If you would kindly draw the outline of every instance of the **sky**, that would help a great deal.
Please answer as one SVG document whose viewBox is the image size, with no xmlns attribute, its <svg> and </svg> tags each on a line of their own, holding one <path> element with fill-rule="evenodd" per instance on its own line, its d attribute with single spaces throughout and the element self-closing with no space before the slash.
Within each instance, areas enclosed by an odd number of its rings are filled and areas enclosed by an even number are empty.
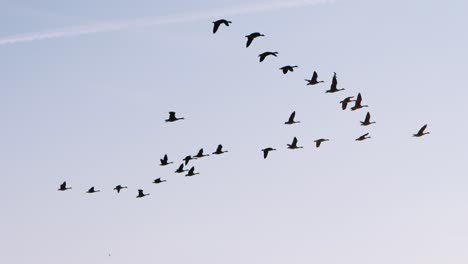
<svg viewBox="0 0 468 264">
<path fill-rule="evenodd" d="M 271 8 L 279 2 L 237 0 L 165 1 L 73 1 L 2 1 L 0 36 L 0 172 L 3 186 L 0 196 L 0 263 L 9 263 L 189 263 L 292 263 L 355 264 L 466 263 L 468 259 L 468 201 L 466 169 L 468 139 L 465 73 L 468 64 L 467 1 L 402 1 L 340 0 L 311 2 L 281 1 L 282 8 Z M 192 178 L 173 173 L 182 158 L 203 148 L 212 153 L 220 143 L 230 152 L 190 162 L 200 174 Z M 132 25 L 88 34 L 4 43 L 19 35 L 32 37 L 44 32 L 76 32 L 76 28 L 93 28 L 104 23 Z M 339 101 L 360 92 L 369 108 L 352 112 L 340 110 Z M 227 17 L 233 23 L 212 35 L 212 20 Z M 333 94 L 325 94 L 336 71 L 339 85 L 346 90 Z M 267 35 L 245 48 L 245 35 L 257 31 Z M 317 71 L 324 83 L 311 88 L 304 80 Z M 411 136 L 427 122 L 430 135 L 418 139 Z M 280 53 L 259 64 L 257 55 L 267 50 Z M 368 110 L 376 124 L 365 128 L 359 125 Z M 170 110 L 186 119 L 173 123 L 164 123 Z M 291 126 L 283 125 L 293 110 L 301 123 Z M 303 149 L 289 150 L 285 147 L 296 136 Z M 284 76 L 278 68 L 288 64 L 300 67 Z M 157 164 L 165 153 L 174 164 L 163 168 Z M 277 148 L 265 161 L 260 150 L 267 147 Z M 361 143 L 353 140 L 368 131 L 372 138 Z M 330 138 L 319 149 L 315 148 L 313 139 Z M 65 192 L 56 191 L 64 180 L 73 188 Z M 112 190 L 117 183 L 130 187 L 119 194 Z M 137 189 L 142 189 L 151 196 L 136 200 Z M 160 23 L 162 17 L 179 18 L 175 23 Z M 158 186 L 151 181 L 160 177 L 168 181 Z M 85 194 L 92 185 L 102 192 Z M 153 22 L 145 26 L 131 24 L 143 20 Z"/>
</svg>

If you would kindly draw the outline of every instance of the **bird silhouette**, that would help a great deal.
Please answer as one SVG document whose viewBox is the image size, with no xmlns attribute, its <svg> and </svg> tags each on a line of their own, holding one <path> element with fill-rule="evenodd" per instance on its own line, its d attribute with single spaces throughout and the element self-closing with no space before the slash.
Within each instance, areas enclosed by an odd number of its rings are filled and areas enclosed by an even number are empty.
<svg viewBox="0 0 468 264">
<path fill-rule="evenodd" d="M 149 194 L 144 194 L 142 189 L 139 189 L 138 192 L 138 196 L 137 194 L 136 198 L 142 198 L 151 194 L 147 193 Z"/>
<path fill-rule="evenodd" d="M 118 185 L 112 190 L 116 190 L 118 194 L 119 193 L 120 193 L 121 190 L 125 188 L 127 188 L 127 187 L 119 185 Z"/>
<path fill-rule="evenodd" d="M 424 132 L 427 127 L 427 124 L 426 124 L 422 127 L 421 127 L 419 131 L 415 134 L 413 134 L 413 137 L 421 137 L 425 135 L 430 134 L 430 132 Z"/>
<path fill-rule="evenodd" d="M 174 121 L 185 119 L 182 117 L 183 118 L 178 118 L 174 115 L 176 115 L 176 112 L 171 112 L 173 111 L 169 112 L 169 118 L 164 121 L 169 122 L 176 122 Z"/>
<path fill-rule="evenodd" d="M 192 160 L 196 159 L 198 158 L 195 158 L 190 155 L 186 156 L 183 160 L 185 163 L 185 165 L 187 165 L 191 159 Z"/>
<path fill-rule="evenodd" d="M 251 44 L 254 39 L 258 37 L 263 37 L 264 35 L 258 32 L 255 32 L 250 34 L 244 37 L 248 38 L 247 39 L 246 48 L 248 48 Z"/>
<path fill-rule="evenodd" d="M 269 152 L 272 151 L 276 151 L 276 149 L 269 147 L 268 148 L 262 149 L 264 159 L 266 159 L 268 155 Z"/>
<path fill-rule="evenodd" d="M 64 181 L 60 186 L 58 190 L 61 191 L 65 191 L 71 189 L 73 188 L 69 187 L 67 189 L 66 185 L 66 181 Z"/>
<path fill-rule="evenodd" d="M 208 154 L 203 154 L 203 149 L 202 147 L 194 157 L 197 158 L 202 158 L 210 155 Z"/>
<path fill-rule="evenodd" d="M 293 111 L 290 116 L 288 120 L 288 121 L 285 122 L 285 124 L 289 125 L 297 123 L 300 123 L 300 121 L 296 121 L 294 120 L 295 118 L 295 113 L 296 115 L 295 111 Z"/>
<path fill-rule="evenodd" d="M 295 70 L 293 69 L 299 67 L 296 65 L 292 66 L 290 65 L 286 65 L 288 66 L 284 66 L 279 69 L 282 70 L 283 74 L 287 74 L 288 72 L 292 72 Z"/>
<path fill-rule="evenodd" d="M 167 181 L 165 180 L 161 180 L 161 178 L 158 178 L 154 180 L 153 183 L 155 184 L 159 184 Z"/>
<path fill-rule="evenodd" d="M 344 90 L 344 88 L 340 89 L 337 89 L 337 83 L 338 85 L 336 74 L 335 72 L 332 80 L 332 83 L 329 90 L 326 91 L 326 93 L 333 93 Z"/>
<path fill-rule="evenodd" d="M 218 155 L 228 152 L 227 150 L 225 151 L 222 150 L 223 146 L 220 144 L 219 144 L 215 152 L 211 153 L 214 154 Z"/>
<path fill-rule="evenodd" d="M 318 139 L 314 141 L 316 144 L 316 148 L 319 148 L 321 144 L 322 143 L 326 141 L 329 141 L 329 139 L 325 139 L 321 138 L 322 139 Z"/>
<path fill-rule="evenodd" d="M 278 57 L 277 56 L 278 52 L 265 52 L 260 54 L 257 56 L 261 59 L 259 59 L 260 62 L 264 61 L 266 57 L 271 55 L 272 56 Z"/>
<path fill-rule="evenodd" d="M 164 166 L 174 163 L 172 162 L 168 162 L 168 157 L 166 153 L 163 158 L 164 159 L 160 159 L 160 166 Z"/>
<path fill-rule="evenodd" d="M 349 96 L 351 97 L 347 97 L 341 101 L 340 102 L 342 106 L 342 110 L 346 110 L 348 103 L 353 102 L 351 101 L 356 101 L 351 99 L 355 97 L 353 96 Z"/>
<path fill-rule="evenodd" d="M 96 190 L 94 189 L 96 188 L 92 187 L 86 192 L 89 193 L 93 193 L 100 192 L 100 190 Z"/>
<path fill-rule="evenodd" d="M 199 174 L 199 173 L 194 172 L 195 168 L 193 165 L 191 168 L 185 176 L 189 177 L 192 176 Z"/>
<path fill-rule="evenodd" d="M 363 126 L 367 126 L 375 123 L 376 122 L 371 122 L 370 120 L 371 116 L 369 112 L 367 112 L 366 116 L 364 121 L 360 121 L 362 127 Z"/>
<path fill-rule="evenodd" d="M 361 141 L 371 138 L 369 135 L 368 137 L 369 133 L 367 133 L 361 136 L 354 140 L 357 141 Z"/>
<path fill-rule="evenodd" d="M 368 107 L 368 105 L 362 105 L 362 97 L 360 93 L 358 93 L 357 100 L 356 98 L 355 105 L 350 109 L 353 111 L 366 107 Z"/>
<path fill-rule="evenodd" d="M 308 82 L 307 85 L 314 85 L 325 82 L 323 81 L 318 81 L 318 75 L 316 71 L 314 71 L 313 74 L 312 78 L 310 80 L 306 79 L 304 80 Z"/>
<path fill-rule="evenodd" d="M 296 137 L 294 137 L 292 143 L 293 144 L 287 144 L 287 145 L 289 149 L 293 149 L 304 148 L 301 146 L 297 146 L 297 143 L 298 141 Z"/>
<path fill-rule="evenodd" d="M 176 173 L 182 173 L 188 170 L 184 170 L 184 164 L 182 163 L 175 172 Z"/>
<path fill-rule="evenodd" d="M 230 26 L 228 25 L 232 23 L 232 22 L 225 19 L 219 19 L 221 20 L 214 21 L 213 24 L 214 24 L 213 27 L 213 34 L 215 34 L 218 30 L 221 24 L 224 24 L 226 26 Z"/>
</svg>

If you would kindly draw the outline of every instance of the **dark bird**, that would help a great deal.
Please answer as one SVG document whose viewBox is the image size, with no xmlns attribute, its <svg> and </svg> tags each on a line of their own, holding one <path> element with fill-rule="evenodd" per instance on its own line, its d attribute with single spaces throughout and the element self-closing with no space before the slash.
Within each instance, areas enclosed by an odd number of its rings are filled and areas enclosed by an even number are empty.
<svg viewBox="0 0 468 264">
<path fill-rule="evenodd" d="M 293 72 L 295 67 L 296 68 L 299 66 L 295 65 L 294 66 L 286 65 L 288 66 L 284 66 L 279 69 L 282 70 L 283 74 L 287 74 L 289 72 Z"/>
<path fill-rule="evenodd" d="M 248 38 L 247 39 L 246 48 L 248 48 L 251 44 L 254 39 L 258 37 L 263 37 L 264 35 L 258 32 L 255 32 L 250 34 L 244 37 Z"/>
<path fill-rule="evenodd" d="M 185 163 L 185 165 L 187 165 L 191 159 L 192 160 L 196 159 L 198 158 L 195 158 L 190 155 L 186 156 L 183 160 Z"/>
<path fill-rule="evenodd" d="M 215 152 L 211 153 L 214 154 L 218 154 L 216 155 L 222 154 L 228 152 L 227 150 L 225 151 L 222 150 L 223 146 L 220 144 L 219 144 Z"/>
<path fill-rule="evenodd" d="M 300 123 L 300 121 L 294 121 L 295 117 L 295 113 L 296 115 L 295 111 L 293 111 L 290 116 L 288 120 L 288 121 L 285 122 L 285 124 L 289 125 L 297 123 Z"/>
<path fill-rule="evenodd" d="M 363 126 L 367 126 L 375 123 L 376 122 L 371 122 L 370 120 L 371 116 L 369 112 L 367 112 L 366 116 L 364 121 L 360 121 L 361 125 Z"/>
<path fill-rule="evenodd" d="M 298 141 L 296 137 L 294 137 L 292 143 L 293 144 L 287 144 L 287 145 L 289 149 L 293 149 L 304 148 L 301 146 L 297 146 L 297 143 Z"/>
<path fill-rule="evenodd" d="M 307 85 L 314 85 L 325 82 L 323 81 L 318 81 L 318 75 L 316 71 L 314 71 L 312 78 L 310 80 L 306 79 L 304 80 L 308 82 Z"/>
<path fill-rule="evenodd" d="M 164 159 L 160 159 L 160 166 L 164 166 L 174 163 L 172 162 L 168 162 L 168 157 L 166 153 L 163 158 Z"/>
<path fill-rule="evenodd" d="M 353 111 L 366 107 L 368 107 L 368 105 L 364 105 L 360 104 L 362 103 L 362 97 L 360 93 L 358 93 L 357 100 L 356 98 L 355 105 L 350 109 Z"/>
<path fill-rule="evenodd" d="M 322 142 L 329 141 L 329 139 L 322 139 L 324 138 L 313 141 L 316 143 L 316 148 L 319 148 Z"/>
<path fill-rule="evenodd" d="M 226 26 L 230 26 L 228 25 L 232 23 L 232 22 L 225 19 L 219 19 L 221 20 L 214 21 L 213 24 L 214 24 L 213 27 L 213 34 L 215 34 L 218 30 L 221 24 L 224 24 Z"/>
<path fill-rule="evenodd" d="M 356 101 L 351 99 L 355 97 L 353 96 L 349 96 L 351 97 L 346 97 L 344 100 L 340 101 L 340 102 L 342 106 L 342 110 L 346 110 L 348 103 L 353 102 L 351 101 Z"/>
<path fill-rule="evenodd" d="M 191 168 L 185 176 L 193 176 L 198 174 L 200 173 L 196 173 L 194 172 L 195 168 L 193 165 Z"/>
<path fill-rule="evenodd" d="M 337 89 L 337 83 L 338 85 L 336 74 L 335 72 L 333 78 L 332 83 L 329 90 L 326 91 L 326 93 L 334 93 L 339 91 L 344 90 L 344 88 L 340 89 Z"/>
<path fill-rule="evenodd" d="M 181 118 L 177 118 L 175 115 L 177 114 L 174 112 L 169 112 L 169 118 L 164 121 L 169 122 L 173 122 L 175 121 L 184 119 L 183 117 Z"/>
<path fill-rule="evenodd" d="M 121 190 L 125 188 L 127 188 L 127 187 L 119 185 L 118 185 L 112 190 L 116 190 L 119 194 Z"/>
<path fill-rule="evenodd" d="M 367 133 L 361 136 L 354 140 L 357 141 L 361 141 L 371 138 L 369 135 L 368 137 L 369 133 Z"/>
<path fill-rule="evenodd" d="M 188 170 L 184 170 L 184 164 L 181 164 L 175 172 L 176 173 L 182 173 Z"/>
<path fill-rule="evenodd" d="M 86 192 L 89 193 L 93 193 L 100 192 L 100 190 L 96 190 L 94 189 L 96 188 L 92 187 Z"/>
<path fill-rule="evenodd" d="M 194 157 L 197 158 L 202 158 L 210 155 L 208 154 L 203 154 L 203 149 L 202 147 Z"/>
<path fill-rule="evenodd" d="M 151 194 L 147 193 L 149 194 L 144 194 L 142 189 L 139 189 L 138 192 L 138 196 L 137 194 L 136 198 L 141 198 Z"/>
<path fill-rule="evenodd" d="M 421 137 L 427 134 L 430 134 L 430 132 L 424 132 L 427 127 L 427 124 L 426 124 L 422 127 L 421 127 L 419 131 L 415 134 L 413 134 L 413 137 Z"/>
<path fill-rule="evenodd" d="M 159 184 L 167 181 L 165 180 L 161 180 L 161 178 L 158 178 L 154 180 L 153 183 L 158 184 Z"/>
<path fill-rule="evenodd" d="M 264 61 L 264 60 L 266 57 L 271 55 L 277 57 L 278 52 L 265 52 L 260 54 L 257 56 L 261 59 L 259 59 L 260 62 Z"/>
<path fill-rule="evenodd" d="M 58 190 L 60 191 L 64 191 L 69 189 L 73 189 L 70 187 L 67 188 L 66 185 L 66 181 L 64 181 L 60 186 Z"/>
<path fill-rule="evenodd" d="M 263 153 L 264 160 L 265 159 L 266 159 L 268 155 L 269 152 L 271 151 L 275 151 L 276 149 L 269 147 L 268 148 L 262 149 Z"/>
</svg>

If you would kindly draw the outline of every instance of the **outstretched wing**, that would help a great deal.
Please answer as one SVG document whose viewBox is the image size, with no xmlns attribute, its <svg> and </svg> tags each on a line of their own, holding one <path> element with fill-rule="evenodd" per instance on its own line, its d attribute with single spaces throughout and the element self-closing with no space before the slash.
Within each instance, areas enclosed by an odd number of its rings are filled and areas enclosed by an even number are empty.
<svg viewBox="0 0 468 264">
<path fill-rule="evenodd" d="M 138 191 L 138 196 L 144 196 L 143 191 L 144 190 L 140 189 Z"/>
<path fill-rule="evenodd" d="M 315 82 L 313 83 L 317 82 L 318 79 L 318 75 L 316 71 L 314 71 L 312 78 L 312 82 Z"/>
<path fill-rule="evenodd" d="M 212 22 L 214 23 L 213 29 L 213 33 L 214 35 L 217 31 L 220 25 L 220 21 L 214 21 L 216 22 Z"/>
<path fill-rule="evenodd" d="M 60 189 L 66 189 L 66 181 L 65 181 L 60 185 Z"/>
<path fill-rule="evenodd" d="M 173 112 L 169 112 L 169 119 L 175 119 L 176 118 L 175 115 L 177 113 Z"/>
<path fill-rule="evenodd" d="M 292 142 L 292 146 L 296 146 L 298 141 L 296 137 L 295 136 Z"/>
<path fill-rule="evenodd" d="M 197 156 L 203 156 L 203 148 L 201 148 L 197 154 Z"/>
<path fill-rule="evenodd" d="M 357 100 L 356 98 L 355 105 L 361 105 L 362 99 L 362 97 L 360 93 L 358 93 Z"/>
<path fill-rule="evenodd" d="M 253 38 L 250 34 L 248 37 L 247 35 L 247 40 L 246 47 L 248 48 L 251 44 L 254 38 L 254 36 Z"/>
<path fill-rule="evenodd" d="M 422 126 L 418 132 L 418 134 L 423 134 L 426 128 L 427 128 L 427 124 L 426 123 L 423 127 Z"/>
<path fill-rule="evenodd" d="M 371 117 L 369 112 L 367 112 L 365 119 L 366 120 L 363 122 L 368 123 L 370 122 L 370 119 Z"/>
<path fill-rule="evenodd" d="M 337 88 L 337 79 L 336 74 L 335 72 L 332 80 L 331 89 L 332 90 L 336 90 Z"/>
<path fill-rule="evenodd" d="M 290 116 L 288 122 L 290 123 L 294 122 L 296 112 L 295 114 L 295 111 L 293 111 Z"/>
<path fill-rule="evenodd" d="M 264 159 L 266 159 L 268 155 L 269 150 L 268 149 L 264 149 L 263 151 L 263 155 Z"/>
</svg>

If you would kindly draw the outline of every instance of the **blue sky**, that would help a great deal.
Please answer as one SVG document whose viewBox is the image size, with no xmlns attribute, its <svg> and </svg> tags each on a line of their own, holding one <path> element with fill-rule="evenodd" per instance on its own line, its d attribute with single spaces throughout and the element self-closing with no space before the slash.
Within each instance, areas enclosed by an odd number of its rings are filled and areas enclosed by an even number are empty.
<svg viewBox="0 0 468 264">
<path fill-rule="evenodd" d="M 337 0 L 333 3 L 228 17 L 234 23 L 215 34 L 211 34 L 211 19 L 4 45 L 0 45 L 0 123 L 0 172 L 3 177 L 0 229 L 0 263 L 121 263 L 138 262 L 191 263 L 403 263 L 466 263 L 468 255 L 465 249 L 468 242 L 466 187 L 467 132 L 464 78 L 468 60 L 465 10 L 468 4 L 463 1 L 399 1 Z M 0 37 L 105 22 L 204 12 L 219 8 L 235 8 L 252 2 L 246 1 L 180 1 L 167 3 L 123 1 L 84 1 L 66 4 L 60 1 L 6 1 L 0 13 Z M 158 167 L 158 160 L 166 153 L 177 162 L 202 147 L 211 153 L 221 142 L 230 153 L 193 162 L 200 175 L 189 178 L 174 174 L 175 167 Z M 355 112 L 341 111 L 338 101 L 359 91 L 370 108 Z M 329 86 L 333 72 L 337 72 L 339 85 L 347 90 L 332 95 L 323 93 Z M 266 35 L 246 50 L 244 36 L 256 30 Z M 304 80 L 316 71 L 326 84 L 314 87 L 306 86 Z M 259 64 L 257 55 L 266 50 L 279 51 L 279 56 Z M 163 122 L 171 109 L 187 120 L 170 124 Z M 358 126 L 368 109 L 377 123 L 367 128 Z M 431 135 L 418 139 L 410 137 L 426 122 Z M 288 127 L 283 124 L 293 110 L 302 124 Z M 296 71 L 285 76 L 277 68 L 289 64 L 300 65 Z M 285 149 L 295 135 L 304 149 L 295 151 Z M 262 159 L 261 149 L 268 146 L 277 147 L 267 160 Z M 74 188 L 66 192 L 55 191 L 64 179 Z M 353 139 L 368 131 L 373 139 L 358 143 Z M 128 189 L 118 195 L 111 190 L 117 184 L 128 185 Z M 314 148 L 313 139 L 331 138 L 319 149 Z M 139 187 L 152 195 L 143 199 L 134 198 Z M 168 179 L 167 183 L 156 186 L 150 182 L 157 177 Z M 101 189 L 101 193 L 90 195 L 84 192 L 91 186 Z"/>
</svg>

